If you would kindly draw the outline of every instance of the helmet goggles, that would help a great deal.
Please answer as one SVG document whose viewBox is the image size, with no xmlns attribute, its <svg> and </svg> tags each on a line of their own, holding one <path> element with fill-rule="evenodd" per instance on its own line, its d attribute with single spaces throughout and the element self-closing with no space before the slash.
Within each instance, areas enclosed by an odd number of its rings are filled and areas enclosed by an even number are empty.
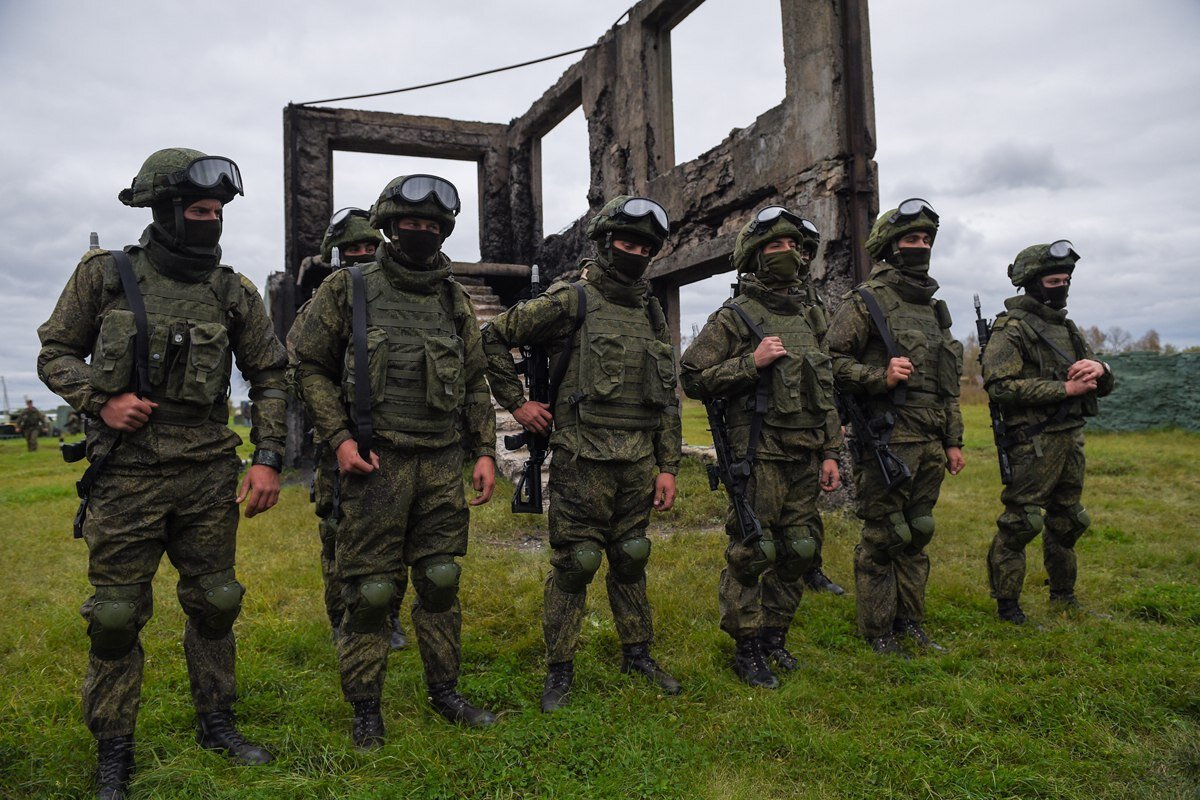
<svg viewBox="0 0 1200 800">
<path fill-rule="evenodd" d="M 353 217 L 360 217 L 365 220 L 369 219 L 369 212 L 359 208 L 353 207 L 347 207 L 337 211 L 331 216 L 325 236 L 332 237 L 339 235 L 347 226 L 350 221 Z"/>
<path fill-rule="evenodd" d="M 923 214 L 935 224 L 939 222 L 939 217 L 927 200 L 919 198 L 911 198 L 902 202 L 887 220 L 889 224 L 911 220 Z"/>
<path fill-rule="evenodd" d="M 620 205 L 613 214 L 614 218 L 623 217 L 630 219 L 639 219 L 650 216 L 653 224 L 659 229 L 663 237 L 667 236 L 669 232 L 669 218 L 664 208 L 656 202 L 647 198 L 639 197 L 631 197 Z"/>
<path fill-rule="evenodd" d="M 810 221 L 791 212 L 782 206 L 767 206 L 757 212 L 747 231 L 748 235 L 754 235 L 768 230 L 781 218 L 793 225 L 816 240 L 820 241 L 820 233 L 814 224 Z"/>
<path fill-rule="evenodd" d="M 1079 256 L 1072 243 L 1066 239 L 1053 242 L 1048 249 L 1049 256 L 1058 259 L 1073 257 L 1074 260 L 1078 260 Z"/>
<path fill-rule="evenodd" d="M 203 156 L 194 160 L 184 169 L 166 176 L 169 185 L 188 184 L 200 190 L 214 189 L 223 183 L 230 190 L 244 196 L 244 191 L 239 168 L 232 160 L 219 156 Z"/>
<path fill-rule="evenodd" d="M 387 190 L 386 197 L 404 204 L 417 205 L 432 197 L 437 204 L 450 214 L 457 215 L 462 207 L 456 187 L 445 179 L 430 175 L 420 174 L 409 176 L 399 184 Z"/>
</svg>

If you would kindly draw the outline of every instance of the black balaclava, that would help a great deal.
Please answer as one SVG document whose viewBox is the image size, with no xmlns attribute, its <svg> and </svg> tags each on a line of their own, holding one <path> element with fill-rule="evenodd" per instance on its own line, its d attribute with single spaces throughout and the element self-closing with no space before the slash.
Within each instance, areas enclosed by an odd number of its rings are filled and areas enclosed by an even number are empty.
<svg viewBox="0 0 1200 800">
<path fill-rule="evenodd" d="M 652 255 L 640 255 L 624 251 L 613 244 L 613 235 L 609 233 L 607 239 L 607 245 L 608 265 L 626 281 L 632 283 L 642 278 L 652 259 Z M 622 240 L 638 244 L 649 244 L 637 238 L 622 234 Z"/>
<path fill-rule="evenodd" d="M 407 229 L 398 227 L 399 217 L 388 223 L 388 247 L 394 257 L 406 264 L 419 268 L 430 263 L 440 250 L 443 238 L 440 234 L 432 231 Z"/>
<path fill-rule="evenodd" d="M 1069 290 L 1069 284 L 1051 288 L 1043 287 L 1040 276 L 1026 283 L 1026 294 L 1054 310 L 1066 309 Z"/>
</svg>

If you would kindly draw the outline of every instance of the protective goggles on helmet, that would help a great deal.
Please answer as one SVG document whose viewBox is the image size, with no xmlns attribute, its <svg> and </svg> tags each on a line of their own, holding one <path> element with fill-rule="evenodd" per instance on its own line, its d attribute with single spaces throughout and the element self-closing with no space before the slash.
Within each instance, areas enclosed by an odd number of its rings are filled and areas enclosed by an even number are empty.
<svg viewBox="0 0 1200 800">
<path fill-rule="evenodd" d="M 1048 253 L 1051 257 L 1058 259 L 1065 258 L 1073 256 L 1075 260 L 1079 260 L 1079 255 L 1075 250 L 1073 244 L 1068 240 L 1057 240 L 1049 246 Z"/>
<path fill-rule="evenodd" d="M 337 211 L 331 216 L 327 230 L 325 235 L 331 237 L 339 234 L 347 227 L 352 217 L 360 217 L 365 220 L 369 219 L 369 212 L 359 208 L 353 207 L 347 207 Z"/>
<path fill-rule="evenodd" d="M 203 156 L 192 161 L 186 168 L 167 177 L 168 183 L 172 185 L 189 184 L 199 189 L 212 189 L 224 182 L 228 188 L 244 196 L 243 186 L 239 169 L 233 161 L 227 158 L 218 156 Z"/>
<path fill-rule="evenodd" d="M 456 216 L 462 207 L 456 187 L 447 180 L 431 175 L 421 174 L 406 177 L 401 183 L 387 190 L 386 197 L 393 200 L 398 199 L 406 204 L 417 205 L 431 197 L 446 211 Z"/>
<path fill-rule="evenodd" d="M 803 232 L 818 240 L 820 239 L 820 233 L 812 222 L 793 213 L 781 206 L 768 206 L 757 212 L 747 232 L 751 235 L 768 230 L 781 218 L 792 224 Z"/>
<path fill-rule="evenodd" d="M 659 229 L 664 237 L 669 233 L 669 218 L 664 208 L 655 201 L 640 197 L 632 197 L 622 203 L 613 216 L 622 216 L 632 219 L 639 219 L 650 215 L 653 222 Z"/>
<path fill-rule="evenodd" d="M 911 198 L 902 202 L 888 219 L 889 224 L 913 219 L 923 214 L 929 218 L 932 222 L 937 223 L 939 219 L 938 215 L 926 200 L 919 198 Z"/>
</svg>

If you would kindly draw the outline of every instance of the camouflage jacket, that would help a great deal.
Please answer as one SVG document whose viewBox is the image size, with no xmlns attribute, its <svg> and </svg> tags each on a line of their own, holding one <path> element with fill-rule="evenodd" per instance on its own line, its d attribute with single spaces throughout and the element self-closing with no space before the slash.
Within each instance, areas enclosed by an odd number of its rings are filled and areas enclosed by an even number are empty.
<svg viewBox="0 0 1200 800">
<path fill-rule="evenodd" d="M 14 421 L 21 431 L 25 431 L 31 428 L 40 428 L 42 424 L 46 421 L 45 415 L 36 408 L 24 407 L 14 417 Z"/>
<path fill-rule="evenodd" d="M 45 384 L 74 408 L 94 418 L 98 424 L 89 426 L 89 458 L 98 440 L 115 438 L 115 433 L 99 420 L 99 411 L 112 395 L 93 386 L 93 366 L 84 360 L 95 353 L 102 324 L 108 315 L 125 305 L 125 297 L 116 264 L 107 251 L 93 250 L 86 254 L 67 283 L 50 318 L 38 330 L 42 346 L 38 359 L 38 373 Z M 252 406 L 251 441 L 257 448 L 283 454 L 286 435 L 286 394 L 283 387 L 286 353 L 276 337 L 259 294 L 251 282 L 224 265 L 219 267 L 231 277 L 219 283 L 235 288 L 216 301 L 223 306 L 229 348 L 244 379 L 249 383 Z M 149 424 L 122 438 L 122 444 L 107 468 L 185 466 L 195 461 L 233 453 L 242 440 L 217 418 L 227 418 L 227 409 L 214 407 L 213 418 L 196 425 L 154 424 L 153 413 Z M 142 289 L 158 287 L 168 298 L 179 282 L 158 272 L 144 247 L 147 240 L 143 236 L 142 245 L 126 248 Z M 181 351 L 173 351 L 168 343 L 164 361 L 188 357 Z M 178 314 L 178 324 L 185 326 L 191 322 L 185 313 Z M 176 332 L 175 343 L 185 339 Z"/>
<path fill-rule="evenodd" d="M 553 365 L 566 352 L 576 350 L 581 333 L 571 334 L 576 318 L 577 296 L 568 283 L 558 282 L 537 297 L 518 304 L 497 316 L 483 331 L 489 379 L 494 395 L 502 407 L 512 411 L 526 403 L 523 387 L 516 371 L 510 348 L 544 343 Z M 663 409 L 659 426 L 653 430 L 618 430 L 557 422 L 550 443 L 583 458 L 602 461 L 636 461 L 652 455 L 660 471 L 676 475 L 681 455 L 681 428 L 678 401 Z M 606 274 L 601 264 L 591 260 L 583 260 L 583 281 L 597 288 L 610 302 L 639 303 L 653 322 L 658 341 L 670 343 L 670 335 L 661 312 L 652 313 L 658 302 L 645 297 L 645 284 L 640 282 L 632 287 L 620 285 Z M 579 369 L 579 359 L 573 357 L 567 371 Z"/>
</svg>

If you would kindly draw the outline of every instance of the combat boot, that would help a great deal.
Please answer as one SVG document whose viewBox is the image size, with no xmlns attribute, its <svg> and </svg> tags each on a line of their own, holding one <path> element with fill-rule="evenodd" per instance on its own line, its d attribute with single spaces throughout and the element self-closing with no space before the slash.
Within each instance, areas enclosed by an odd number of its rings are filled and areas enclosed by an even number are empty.
<svg viewBox="0 0 1200 800">
<path fill-rule="evenodd" d="M 357 749 L 365 751 L 377 749 L 384 745 L 385 731 L 381 710 L 381 701 L 377 699 L 350 701 L 354 712 L 351 731 L 352 741 Z"/>
<path fill-rule="evenodd" d="M 123 800 L 126 796 L 130 779 L 134 768 L 134 739 L 132 735 L 101 738 L 97 743 L 98 755 L 96 777 L 96 800 Z"/>
<path fill-rule="evenodd" d="M 840 596 L 845 594 L 845 589 L 827 577 L 820 568 L 814 568 L 805 573 L 803 577 L 805 583 L 810 589 L 820 592 L 827 592 L 835 595 Z"/>
<path fill-rule="evenodd" d="M 431 704 L 436 711 L 449 721 L 471 727 L 485 727 L 495 723 L 496 717 L 491 712 L 473 705 L 455 689 L 455 681 L 428 685 L 428 697 Z"/>
<path fill-rule="evenodd" d="M 738 678 L 751 687 L 758 687 L 770 689 L 776 689 L 779 685 L 778 679 L 768 666 L 763 655 L 761 643 L 758 636 L 747 636 L 736 639 L 735 651 L 732 667 Z"/>
<path fill-rule="evenodd" d="M 760 634 L 760 645 L 764 657 L 769 664 L 773 663 L 780 672 L 787 673 L 799 670 L 800 664 L 795 657 L 786 647 L 786 629 L 781 627 L 763 627 Z"/>
<path fill-rule="evenodd" d="M 234 761 L 243 765 L 262 765 L 273 761 L 272 755 L 261 745 L 247 741 L 236 727 L 234 713 L 227 709 L 219 711 L 198 713 L 198 726 L 197 741 L 203 748 L 224 753 Z"/>
<path fill-rule="evenodd" d="M 1050 590 L 1050 605 L 1052 610 L 1075 617 L 1086 615 L 1105 620 L 1113 619 L 1110 615 L 1088 610 L 1081 605 L 1073 591 L 1060 591 Z"/>
<path fill-rule="evenodd" d="M 912 639 L 921 650 L 930 650 L 940 653 L 946 652 L 947 648 L 938 644 L 931 639 L 918 622 L 910 619 L 895 619 L 893 626 L 894 633 L 899 636 L 906 636 Z"/>
<path fill-rule="evenodd" d="M 1027 618 L 1020 606 L 1018 600 L 1012 599 L 997 599 L 998 611 L 998 615 L 1001 620 L 1017 625 L 1025 625 Z"/>
<path fill-rule="evenodd" d="M 401 650 L 407 646 L 407 637 L 398 612 L 393 612 L 391 618 L 389 646 L 391 651 Z"/>
<path fill-rule="evenodd" d="M 548 669 L 541 699 L 541 710 L 548 713 L 568 705 L 574 672 L 572 660 L 548 665 Z"/>
<path fill-rule="evenodd" d="M 905 659 L 911 658 L 901 647 L 893 634 L 886 634 L 885 636 L 869 638 L 868 641 L 874 653 L 880 655 L 894 656 Z"/>
<path fill-rule="evenodd" d="M 672 695 L 680 694 L 681 685 L 677 680 L 658 665 L 654 658 L 650 656 L 648 643 L 640 643 L 631 645 L 622 645 L 622 656 L 621 672 L 627 674 L 633 672 L 639 673 L 652 683 L 661 689 L 665 694 Z"/>
</svg>

